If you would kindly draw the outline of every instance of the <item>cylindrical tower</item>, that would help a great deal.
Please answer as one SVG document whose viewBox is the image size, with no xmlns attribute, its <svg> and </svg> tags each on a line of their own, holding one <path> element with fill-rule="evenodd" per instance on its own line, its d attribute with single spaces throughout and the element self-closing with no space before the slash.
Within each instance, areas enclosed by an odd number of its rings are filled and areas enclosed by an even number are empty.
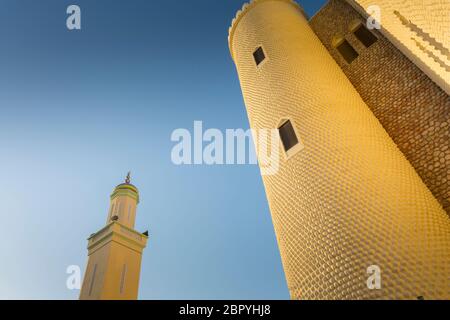
<svg viewBox="0 0 450 320">
<path fill-rule="evenodd" d="M 252 130 L 277 128 L 282 142 L 278 150 L 281 155 L 279 169 L 275 175 L 262 176 L 264 183 L 291 297 L 295 299 L 383 299 L 450 298 L 450 222 L 446 214 L 383 128 L 311 29 L 301 7 L 289 0 L 255 0 L 239 11 L 230 29 L 229 42 L 231 53 L 236 65 Z M 371 287 L 373 276 L 381 275 L 381 282 Z M 272 144 L 267 141 L 269 151 Z"/>
<path fill-rule="evenodd" d="M 107 224 L 113 221 L 117 221 L 129 228 L 134 228 L 135 224 L 136 216 L 137 205 L 139 204 L 139 191 L 135 186 L 131 184 L 130 179 L 130 174 L 128 174 L 126 181 L 122 184 L 118 185 L 114 190 L 110 197 L 111 198 L 109 212 L 107 220 Z"/>
</svg>

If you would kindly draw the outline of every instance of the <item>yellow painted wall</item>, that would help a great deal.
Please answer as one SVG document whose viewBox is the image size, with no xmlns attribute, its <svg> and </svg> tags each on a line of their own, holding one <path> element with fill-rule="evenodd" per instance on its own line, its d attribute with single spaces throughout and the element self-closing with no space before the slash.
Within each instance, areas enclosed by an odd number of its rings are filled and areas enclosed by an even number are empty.
<svg viewBox="0 0 450 320">
<path fill-rule="evenodd" d="M 107 223 L 111 222 L 111 217 L 116 216 L 119 218 L 119 222 L 131 228 L 134 228 L 135 224 L 137 205 L 137 201 L 131 197 L 125 196 L 116 196 L 111 202 Z"/>
<path fill-rule="evenodd" d="M 109 266 L 102 291 L 101 299 L 111 300 L 112 299 L 135 300 L 138 298 L 138 294 L 141 262 L 141 253 L 129 249 L 121 244 L 116 242 L 112 242 L 111 245 L 108 263 Z M 122 275 L 124 268 L 126 265 L 126 272 L 125 272 L 122 286 Z"/>
<path fill-rule="evenodd" d="M 450 220 L 412 167 L 393 142 L 312 30 L 299 7 L 289 0 L 256 0 L 239 12 L 230 29 L 230 47 L 237 69 L 251 127 L 255 129 L 277 128 L 281 119 L 290 118 L 304 145 L 304 149 L 288 159 L 280 155 L 280 171 L 275 175 L 262 177 L 265 187 L 289 289 L 293 299 L 414 299 L 423 295 L 426 299 L 439 298 L 450 298 Z M 367 286 L 367 267 L 378 264 L 382 272 L 382 290 L 369 290 Z M 257 68 L 252 55 L 259 46 L 263 46 L 267 60 Z"/>
<path fill-rule="evenodd" d="M 89 257 L 87 266 L 80 295 L 80 300 L 100 300 L 102 295 L 103 289 L 103 285 L 108 265 L 109 256 L 111 249 L 111 242 L 101 248 L 95 255 Z M 95 270 L 95 276 L 94 273 L 94 268 Z"/>
</svg>

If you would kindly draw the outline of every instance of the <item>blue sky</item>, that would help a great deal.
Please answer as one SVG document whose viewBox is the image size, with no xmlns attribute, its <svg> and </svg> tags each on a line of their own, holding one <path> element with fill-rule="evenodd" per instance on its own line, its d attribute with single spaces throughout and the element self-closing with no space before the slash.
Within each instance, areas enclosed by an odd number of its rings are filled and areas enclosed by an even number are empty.
<svg viewBox="0 0 450 320">
<path fill-rule="evenodd" d="M 150 232 L 150 240 L 143 257 L 140 290 L 140 299 L 289 299 L 288 292 L 260 174 L 257 166 L 174 166 L 170 157 L 174 143 L 170 141 L 172 130 L 179 128 L 192 129 L 194 120 L 202 120 L 205 128 L 249 128 L 236 71 L 228 52 L 227 35 L 230 22 L 245 0 L 154 1 L 144 0 L 124 1 L 0 0 L 0 169 L 1 178 L 0 195 L 2 229 L 0 240 L 0 299 L 77 299 L 79 292 L 66 289 L 66 267 L 79 264 L 83 271 L 87 260 L 86 238 L 105 224 L 109 202 L 109 195 L 130 169 L 133 173 L 133 183 L 139 188 L 141 196 L 136 229 Z M 71 4 L 80 5 L 82 12 L 82 31 L 68 31 L 66 27 L 66 7 Z M 310 16 L 324 4 L 324 0 L 302 0 L 301 4 Z"/>
</svg>

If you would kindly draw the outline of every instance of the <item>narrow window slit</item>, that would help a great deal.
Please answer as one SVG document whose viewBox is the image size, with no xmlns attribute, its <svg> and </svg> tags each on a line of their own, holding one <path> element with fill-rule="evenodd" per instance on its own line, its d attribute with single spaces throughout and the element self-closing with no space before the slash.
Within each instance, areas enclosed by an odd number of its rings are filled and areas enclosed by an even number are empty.
<svg viewBox="0 0 450 320">
<path fill-rule="evenodd" d="M 296 146 L 299 142 L 299 140 L 296 134 L 293 126 L 291 121 L 289 120 L 288 120 L 278 129 L 283 146 L 286 152 L 287 152 Z"/>
<path fill-rule="evenodd" d="M 258 47 L 254 53 L 253 54 L 256 65 L 259 66 L 266 58 L 264 51 L 262 47 Z"/>
</svg>

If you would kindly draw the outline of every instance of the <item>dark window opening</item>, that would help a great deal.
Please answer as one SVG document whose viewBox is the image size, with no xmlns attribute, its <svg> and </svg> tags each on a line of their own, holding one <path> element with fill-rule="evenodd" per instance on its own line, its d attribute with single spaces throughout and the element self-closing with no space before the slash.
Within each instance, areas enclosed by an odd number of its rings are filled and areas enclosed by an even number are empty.
<svg viewBox="0 0 450 320">
<path fill-rule="evenodd" d="M 337 49 L 339 52 L 343 57 L 349 64 L 353 62 L 358 56 L 359 55 L 356 51 L 350 44 L 347 40 L 344 39 L 342 43 L 340 43 L 337 47 Z"/>
<path fill-rule="evenodd" d="M 260 47 L 253 53 L 254 59 L 255 61 L 257 66 L 265 60 L 265 58 L 266 58 L 263 50 L 262 47 Z"/>
<path fill-rule="evenodd" d="M 364 44 L 365 47 L 367 48 L 374 44 L 378 39 L 374 34 L 363 25 L 360 25 L 354 32 L 354 34 L 359 41 Z"/>
<path fill-rule="evenodd" d="M 285 151 L 287 152 L 297 145 L 299 141 L 297 137 L 293 126 L 290 120 L 289 120 L 283 124 L 278 130 L 279 130 L 280 137 L 284 147 Z"/>
</svg>

